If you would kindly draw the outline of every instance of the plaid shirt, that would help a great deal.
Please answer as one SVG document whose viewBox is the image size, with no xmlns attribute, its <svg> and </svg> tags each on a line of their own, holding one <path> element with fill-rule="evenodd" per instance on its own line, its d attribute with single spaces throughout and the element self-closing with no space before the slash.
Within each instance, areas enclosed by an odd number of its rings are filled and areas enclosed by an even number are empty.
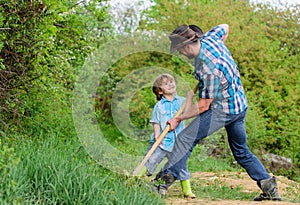
<svg viewBox="0 0 300 205">
<path fill-rule="evenodd" d="M 225 30 L 221 26 L 217 26 L 204 34 L 200 39 L 201 47 L 200 52 L 194 63 L 195 69 L 194 74 L 196 79 L 200 81 L 199 86 L 199 97 L 206 99 L 214 99 L 211 104 L 211 108 L 218 109 L 230 114 L 238 114 L 247 108 L 248 104 L 240 78 L 239 70 L 230 53 L 222 40 L 225 35 Z"/>
</svg>

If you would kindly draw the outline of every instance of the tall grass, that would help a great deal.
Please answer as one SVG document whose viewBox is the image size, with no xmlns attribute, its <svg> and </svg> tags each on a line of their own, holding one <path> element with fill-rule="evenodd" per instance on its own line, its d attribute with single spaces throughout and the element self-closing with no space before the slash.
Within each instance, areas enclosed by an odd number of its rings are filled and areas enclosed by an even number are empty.
<svg viewBox="0 0 300 205">
<path fill-rule="evenodd" d="M 0 193 L 0 204 L 92 204 L 102 204 L 106 205 L 113 204 L 164 204 L 159 198 L 139 187 L 137 183 L 128 183 L 125 178 L 102 168 L 86 155 L 86 153 L 77 140 L 65 140 L 53 137 L 37 140 L 20 140 L 14 148 L 15 152 L 13 156 L 20 161 L 9 172 L 4 179 L 3 177 Z"/>
</svg>

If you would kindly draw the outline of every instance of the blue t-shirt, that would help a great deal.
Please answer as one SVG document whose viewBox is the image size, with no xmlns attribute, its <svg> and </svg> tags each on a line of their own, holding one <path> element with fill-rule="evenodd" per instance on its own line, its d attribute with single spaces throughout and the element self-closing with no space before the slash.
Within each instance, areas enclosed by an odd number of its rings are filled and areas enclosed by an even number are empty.
<svg viewBox="0 0 300 205">
<path fill-rule="evenodd" d="M 163 97 L 162 98 L 154 107 L 152 114 L 152 117 L 150 121 L 152 123 L 156 123 L 160 125 L 160 129 L 161 133 L 163 132 L 167 125 L 167 121 L 171 119 L 175 116 L 177 112 L 185 101 L 185 98 L 180 96 L 176 95 L 173 100 L 174 101 L 170 101 Z M 171 131 L 168 132 L 162 141 L 162 143 L 160 146 L 162 149 L 170 152 L 172 151 L 174 144 L 176 135 L 184 128 L 184 124 L 182 121 L 175 130 Z M 150 143 L 154 143 L 154 134 L 153 132 Z"/>
</svg>

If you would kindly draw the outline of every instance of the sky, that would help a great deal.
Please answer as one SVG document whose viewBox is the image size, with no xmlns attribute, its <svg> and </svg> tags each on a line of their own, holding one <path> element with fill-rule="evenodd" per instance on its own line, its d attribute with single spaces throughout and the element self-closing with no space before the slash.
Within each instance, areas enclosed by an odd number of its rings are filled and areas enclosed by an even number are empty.
<svg viewBox="0 0 300 205">
<path fill-rule="evenodd" d="M 258 3 L 269 4 L 279 9 L 283 9 L 287 7 L 288 6 L 293 5 L 300 4 L 300 0 L 250 0 L 250 2 L 254 3 Z"/>
</svg>

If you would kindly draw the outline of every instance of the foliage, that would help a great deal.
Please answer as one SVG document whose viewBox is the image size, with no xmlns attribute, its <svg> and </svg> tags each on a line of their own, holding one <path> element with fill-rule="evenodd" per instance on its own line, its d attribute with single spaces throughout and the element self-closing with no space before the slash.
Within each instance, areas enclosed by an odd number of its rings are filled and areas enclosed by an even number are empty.
<svg viewBox="0 0 300 205">
<path fill-rule="evenodd" d="M 1 68 L 0 73 L 1 92 L 0 90 L 1 129 L 17 130 L 24 120 L 28 123 L 32 120 L 43 124 L 46 120 L 49 107 L 58 107 L 68 106 L 68 97 L 70 96 L 76 72 L 78 68 L 83 62 L 85 57 L 101 43 L 105 40 L 105 29 L 110 27 L 105 21 L 108 17 L 106 13 L 105 7 L 100 7 L 100 3 L 96 1 L 83 2 L 71 1 L 54 1 L 50 0 L 40 1 L 32 0 L 34 1 L 0 1 L 1 8 L 0 13 L 1 32 L 0 37 L 0 60 Z"/>
<path fill-rule="evenodd" d="M 154 96 L 149 94 L 150 93 L 152 92 L 152 88 L 148 86 L 148 89 L 145 88 L 135 94 L 132 98 L 132 100 L 129 107 L 130 119 L 132 119 L 132 123 L 137 127 L 146 129 L 149 124 L 149 119 L 151 115 L 151 112 L 155 104 Z M 144 113 L 139 111 L 144 110 Z"/>
<path fill-rule="evenodd" d="M 144 154 L 149 144 L 148 140 L 146 143 L 141 141 L 136 141 L 138 140 L 128 138 L 122 134 L 114 124 L 107 124 L 103 122 L 99 122 L 100 127 L 103 134 L 107 141 L 115 148 L 122 152 L 128 153 L 132 155 L 136 155 L 136 156 Z"/>
<path fill-rule="evenodd" d="M 186 81 L 188 86 L 194 87 L 195 80 L 188 77 L 192 72 L 191 66 L 185 61 L 177 57 L 173 57 L 164 53 L 153 52 L 149 51 L 149 52 L 138 53 L 126 56 L 118 61 L 110 68 L 107 71 L 103 76 L 98 86 L 98 89 L 96 95 L 96 111 L 101 113 L 101 120 L 108 122 L 111 117 L 111 99 L 114 92 L 115 88 L 120 81 L 133 72 L 139 72 L 139 69 L 148 68 L 147 71 L 151 76 L 151 67 L 158 66 L 165 69 L 163 72 L 168 72 L 174 75 L 175 74 L 182 78 Z M 151 112 L 156 102 L 155 100 L 155 96 L 152 92 L 152 83 L 146 87 L 142 87 L 130 96 L 131 100 L 129 107 L 129 111 L 131 119 L 135 126 L 139 128 L 147 128 L 149 125 L 149 119 L 151 116 Z M 138 74 L 133 76 L 131 82 L 136 83 L 140 81 L 144 74 Z M 124 93 L 117 98 L 122 99 L 127 98 Z M 179 86 L 178 90 L 188 89 L 188 87 L 183 88 Z M 130 48 L 123 47 L 124 51 Z M 185 95 L 186 93 L 181 92 L 180 95 Z"/>
</svg>

